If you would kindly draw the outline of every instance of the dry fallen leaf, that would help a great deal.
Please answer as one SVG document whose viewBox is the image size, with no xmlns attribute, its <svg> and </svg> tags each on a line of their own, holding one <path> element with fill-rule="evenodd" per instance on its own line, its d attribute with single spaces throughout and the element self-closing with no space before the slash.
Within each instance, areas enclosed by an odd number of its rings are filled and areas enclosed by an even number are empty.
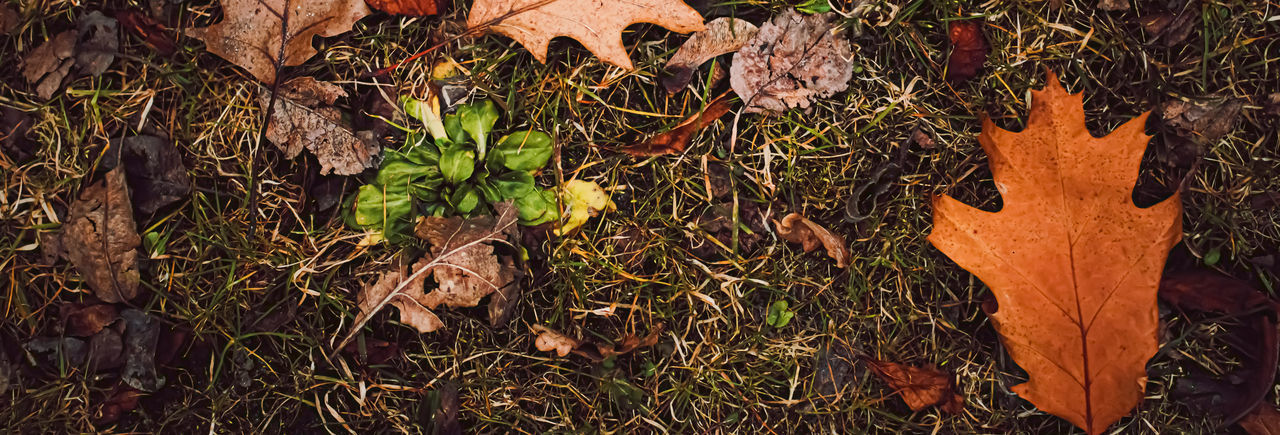
<svg viewBox="0 0 1280 435">
<path fill-rule="evenodd" d="M 1198 144 L 1203 145 L 1211 143 L 1226 135 L 1234 129 L 1242 109 L 1245 105 L 1246 100 L 1237 98 L 1232 98 L 1212 102 L 1196 103 L 1178 100 L 1169 101 L 1161 106 L 1161 118 L 1167 125 L 1171 127 L 1181 136 L 1192 140 Z"/>
<path fill-rule="evenodd" d="M 730 110 L 731 106 L 727 91 L 713 100 L 700 112 L 692 116 L 673 129 L 650 138 L 646 141 L 618 148 L 617 151 L 636 157 L 657 156 L 682 153 L 696 134 L 716 121 Z"/>
<path fill-rule="evenodd" d="M 123 168 L 116 168 L 106 173 L 103 180 L 84 189 L 77 200 L 72 203 L 67 222 L 60 237 L 62 246 L 66 248 L 61 254 L 73 264 L 100 300 L 111 303 L 131 300 L 138 294 L 139 274 L 137 267 L 137 249 L 142 243 L 137 233 Z"/>
<path fill-rule="evenodd" d="M 955 414 L 963 410 L 964 398 L 955 392 L 956 388 L 952 375 L 934 368 L 922 368 L 869 358 L 864 358 L 874 373 L 891 386 L 913 411 L 919 411 L 932 406 L 937 406 L 945 412 Z"/>
<path fill-rule="evenodd" d="M 1181 237 L 1181 208 L 1178 195 L 1149 208 L 1137 208 L 1132 199 L 1139 163 L 1150 137 L 1142 132 L 1148 113 L 1136 117 L 1102 138 L 1093 138 L 1085 127 L 1081 95 L 1068 95 L 1051 72 L 1044 90 L 1032 92 L 1031 111 L 1025 131 L 1014 133 L 996 127 L 989 119 L 984 119 L 979 141 L 989 157 L 995 183 L 1005 205 L 998 213 L 974 209 L 948 196 L 934 197 L 934 229 L 927 239 L 950 258 L 983 281 L 995 293 L 999 309 L 990 317 L 1012 359 L 1028 373 L 1029 381 L 1011 388 L 1042 410 L 1064 418 L 1095 435 L 1128 413 L 1142 398 L 1146 376 L 1145 365 L 1158 348 L 1157 286 L 1168 251 Z"/>
<path fill-rule="evenodd" d="M 475 0 L 467 19 L 468 27 L 473 29 L 488 25 L 488 30 L 510 37 L 525 47 L 539 61 L 545 63 L 551 39 L 558 36 L 566 36 L 576 40 L 606 63 L 630 70 L 633 66 L 621 41 L 623 28 L 635 23 L 652 23 L 680 33 L 704 30 L 703 19 L 698 12 L 679 0 L 631 0 L 623 2 L 596 0 Z"/>
<path fill-rule="evenodd" d="M 982 67 L 988 56 L 989 48 L 979 20 L 963 20 L 961 21 L 951 21 L 948 28 L 948 34 L 951 45 L 951 52 L 948 58 L 948 65 L 945 79 L 954 84 L 966 81 L 974 77 Z"/>
<path fill-rule="evenodd" d="M 78 36 L 78 32 L 74 30 L 69 30 L 58 34 L 34 49 L 23 58 L 22 65 L 22 74 L 28 84 L 35 86 L 35 92 L 42 99 L 50 99 L 61 86 L 75 63 L 75 47 Z"/>
<path fill-rule="evenodd" d="M 1148 44 L 1163 46 L 1167 48 L 1176 46 L 1183 43 L 1200 22 L 1200 11 L 1201 7 L 1197 1 L 1187 1 L 1180 12 L 1164 11 L 1147 14 L 1139 19 L 1139 25 L 1148 33 Z"/>
<path fill-rule="evenodd" d="M 444 0 L 365 0 L 371 8 L 393 14 L 422 17 L 435 15 L 444 9 L 447 5 Z"/>
<path fill-rule="evenodd" d="M 293 66 L 301 64 L 317 52 L 312 45 L 314 36 L 330 37 L 349 31 L 355 22 L 371 13 L 364 0 L 221 0 L 223 20 L 209 27 L 189 29 L 186 34 L 204 41 L 208 51 L 246 69 L 254 77 L 266 84 L 273 84 L 276 79 L 277 62 L 282 66 Z M 283 10 L 288 12 L 287 29 L 282 29 Z M 283 52 L 284 60 L 276 58 Z"/>
<path fill-rule="evenodd" d="M 670 76 L 663 78 L 661 82 L 667 92 L 673 94 L 687 86 L 691 80 L 693 72 L 704 63 L 720 55 L 737 51 L 758 33 L 758 27 L 745 20 L 728 17 L 721 17 L 706 23 L 706 30 L 693 33 L 680 47 L 665 65 L 665 70 Z"/>
<path fill-rule="evenodd" d="M 573 353 L 596 362 L 599 362 L 611 357 L 623 355 L 642 348 L 647 348 L 656 345 L 665 329 L 665 324 L 659 323 L 652 328 L 648 334 L 642 337 L 629 333 L 625 334 L 612 344 L 599 344 L 577 339 L 545 326 L 532 324 L 531 328 L 536 335 L 535 346 L 538 350 L 547 352 L 554 351 L 558 356 L 563 357 Z"/>
<path fill-rule="evenodd" d="M 95 335 L 114 322 L 119 318 L 118 310 L 111 304 L 96 304 L 88 305 L 76 303 L 66 303 L 59 308 L 59 314 L 64 325 L 66 334 L 78 337 L 89 337 Z"/>
<path fill-rule="evenodd" d="M 517 285 L 513 260 L 504 256 L 497 256 L 491 243 L 508 243 L 519 238 L 516 209 L 510 202 L 494 204 L 496 216 L 480 216 L 467 219 L 456 217 L 447 218 L 431 216 L 419 221 L 415 231 L 418 236 L 428 241 L 432 246 L 429 253 L 415 263 L 411 269 L 399 268 L 383 275 L 375 284 L 365 287 L 358 296 L 359 313 L 350 332 L 334 349 L 342 349 L 373 316 L 388 305 L 395 305 L 400 311 L 401 321 L 426 334 L 444 325 L 431 310 L 443 305 L 450 307 L 474 307 L 486 296 L 501 291 L 504 287 Z M 433 276 L 439 287 L 429 293 L 422 293 L 423 283 L 428 276 Z"/>
<path fill-rule="evenodd" d="M 540 351 L 548 352 L 553 350 L 559 357 L 564 357 L 582 344 L 579 340 L 567 336 L 550 328 L 540 325 L 532 325 L 532 330 L 537 336 L 535 343 L 535 347 Z"/>
<path fill-rule="evenodd" d="M 0 35 L 7 35 L 13 31 L 19 24 L 21 17 L 17 11 L 13 10 L 8 2 L 0 4 Z"/>
<path fill-rule="evenodd" d="M 773 220 L 778 235 L 789 242 L 801 244 L 805 252 L 811 252 L 821 246 L 825 248 L 829 256 L 836 260 L 837 267 L 844 268 L 848 266 L 851 259 L 851 254 L 847 247 L 847 243 L 844 237 L 834 234 L 820 225 L 807 219 L 799 213 L 791 213 L 784 217 L 781 222 Z"/>
<path fill-rule="evenodd" d="M 1249 435 L 1280 435 L 1280 413 L 1272 404 L 1263 404 L 1239 422 L 1240 427 Z"/>
<path fill-rule="evenodd" d="M 373 159 L 381 149 L 373 135 L 354 132 L 342 117 L 342 113 L 331 105 L 338 99 L 347 95 L 340 87 L 331 83 L 321 82 L 309 77 L 298 77 L 281 84 L 265 136 L 281 150 L 287 158 L 295 158 L 304 147 L 314 154 L 321 165 L 320 174 L 334 173 L 342 175 L 358 174 L 373 164 Z M 271 100 L 270 92 L 263 92 L 259 98 L 260 105 L 265 112 Z"/>
<path fill-rule="evenodd" d="M 789 9 L 761 26 L 759 32 L 734 55 L 730 72 L 730 82 L 733 90 L 745 101 L 747 113 L 768 112 L 781 112 L 794 108 L 807 108 L 815 98 L 830 96 L 847 89 L 853 70 L 850 42 L 837 31 L 833 21 L 838 16 L 832 13 L 802 15 Z"/>
<path fill-rule="evenodd" d="M 107 17 L 98 11 L 94 11 L 79 20 L 78 24 L 79 40 L 76 49 L 77 66 L 80 71 L 97 77 L 104 73 L 113 61 L 119 47 L 118 30 L 118 22 L 113 18 Z"/>
</svg>

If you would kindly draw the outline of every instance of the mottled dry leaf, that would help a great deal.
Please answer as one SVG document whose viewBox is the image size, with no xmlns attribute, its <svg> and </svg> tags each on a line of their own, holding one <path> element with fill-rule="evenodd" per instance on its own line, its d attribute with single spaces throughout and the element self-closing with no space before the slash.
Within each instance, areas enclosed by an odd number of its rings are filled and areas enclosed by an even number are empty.
<svg viewBox="0 0 1280 435">
<path fill-rule="evenodd" d="M 1210 102 L 1195 103 L 1178 100 L 1170 101 L 1162 105 L 1161 112 L 1161 117 L 1166 124 L 1175 129 L 1180 136 L 1188 138 L 1201 145 L 1212 143 L 1229 133 L 1235 128 L 1240 113 L 1246 102 L 1244 99 L 1233 98 Z"/>
<path fill-rule="evenodd" d="M 989 46 L 983 33 L 981 21 L 977 20 L 963 20 L 961 21 L 951 21 L 948 28 L 948 34 L 951 45 L 951 52 L 948 58 L 948 65 L 945 79 L 954 84 L 966 81 L 974 77 L 982 67 L 988 56 Z"/>
<path fill-rule="evenodd" d="M 246 69 L 253 76 L 265 84 L 275 83 L 278 58 L 284 38 L 282 67 L 300 65 L 316 53 L 312 45 L 314 36 L 330 37 L 349 31 L 355 22 L 371 13 L 364 0 L 220 0 L 223 12 L 223 20 L 208 27 L 187 30 L 187 35 L 203 40 L 208 51 Z M 288 27 L 282 36 L 283 13 L 288 13 Z"/>
<path fill-rule="evenodd" d="M 374 137 L 354 132 L 342 117 L 342 113 L 331 105 L 338 99 L 347 95 L 340 87 L 331 83 L 321 82 L 309 77 L 299 77 L 286 82 L 280 86 L 266 133 L 267 139 L 280 148 L 287 158 L 294 158 L 305 148 L 314 154 L 321 165 L 320 174 L 336 173 L 342 175 L 358 174 L 373 164 L 373 157 L 378 154 L 380 147 Z M 271 99 L 270 92 L 263 92 L 259 97 L 260 106 L 266 111 Z"/>
<path fill-rule="evenodd" d="M 360 312 L 356 319 L 356 324 L 363 324 L 382 307 L 388 304 L 398 308 L 400 316 L 400 322 L 413 327 L 422 333 L 432 332 L 444 326 L 441 320 L 424 305 L 423 283 L 426 278 L 425 274 L 417 274 L 410 282 L 405 279 L 412 275 L 408 267 L 401 264 L 392 270 L 384 273 L 377 281 L 364 287 L 357 297 L 357 304 L 360 308 Z M 420 260 L 413 270 L 421 266 L 426 261 Z"/>
<path fill-rule="evenodd" d="M 814 99 L 833 95 L 847 89 L 853 70 L 851 48 L 848 40 L 837 31 L 833 22 L 837 15 L 829 13 L 804 16 L 790 9 L 761 26 L 759 32 L 734 55 L 730 72 L 730 82 L 733 89 L 745 102 L 747 112 L 781 112 L 794 108 L 808 108 Z"/>
<path fill-rule="evenodd" d="M 634 23 L 653 23 L 676 32 L 683 33 L 704 30 L 703 16 L 680 0 L 637 0 L 619 1 L 597 0 L 476 0 L 467 19 L 468 27 L 473 28 L 489 25 L 488 30 L 510 37 L 525 47 L 538 60 L 545 63 L 551 39 L 558 36 L 567 36 L 580 42 L 604 62 L 630 70 L 633 66 L 621 41 L 622 29 Z"/>
<path fill-rule="evenodd" d="M 78 32 L 74 30 L 68 30 L 56 35 L 28 53 L 24 58 L 22 64 L 22 74 L 28 84 L 35 86 L 35 92 L 42 99 L 50 99 L 62 85 L 75 63 L 75 47 L 78 36 Z"/>
<path fill-rule="evenodd" d="M 805 252 L 811 252 L 823 246 L 830 257 L 836 260 L 837 267 L 844 268 L 848 266 L 851 259 L 851 254 L 847 248 L 847 243 L 844 237 L 834 234 L 820 225 L 809 220 L 798 213 L 791 213 L 783 218 L 781 222 L 773 220 L 778 235 L 789 242 L 801 244 Z"/>
<path fill-rule="evenodd" d="M 616 151 L 637 157 L 657 156 L 682 153 L 696 134 L 729 112 L 731 106 L 727 91 L 713 100 L 700 112 L 690 117 L 676 127 L 668 131 L 654 136 L 646 141 L 618 148 Z"/>
<path fill-rule="evenodd" d="M 399 15 L 415 16 L 422 17 L 435 15 L 447 7 L 445 0 L 366 0 L 369 6 L 375 9 L 389 13 Z"/>
<path fill-rule="evenodd" d="M 98 11 L 92 11 L 78 22 L 79 40 L 76 49 L 77 66 L 81 72 L 97 77 L 104 73 L 110 66 L 119 47 L 118 24 L 115 19 L 107 17 Z"/>
<path fill-rule="evenodd" d="M 997 128 L 989 119 L 984 119 L 979 141 L 989 157 L 992 173 L 1004 205 L 998 213 L 975 209 L 947 196 L 934 197 L 934 228 L 927 240 L 989 286 L 997 298 L 998 310 L 990 317 L 1012 359 L 1028 373 L 1028 381 L 1011 389 L 1044 411 L 1065 418 L 1093 435 L 1099 433 L 1128 413 L 1143 397 L 1147 362 L 1157 351 L 1159 322 L 1155 295 L 1168 250 L 1181 238 L 1181 207 L 1177 196 L 1146 209 L 1135 207 L 1132 197 L 1140 160 L 1150 138 L 1143 131 L 1147 113 L 1132 119 L 1103 138 L 1093 138 L 1085 127 L 1081 96 L 1067 94 L 1052 73 L 1044 90 L 1032 92 L 1031 111 L 1025 131 L 1015 133 Z"/>
<path fill-rule="evenodd" d="M 913 411 L 919 411 L 932 406 L 937 406 L 945 412 L 954 414 L 962 411 L 964 406 L 964 398 L 955 392 L 955 385 L 951 374 L 935 369 L 915 367 L 866 357 L 866 361 L 876 375 L 889 384 Z"/>
<path fill-rule="evenodd" d="M 534 324 L 531 328 L 536 335 L 535 346 L 540 351 L 553 351 L 562 357 L 567 356 L 570 352 L 596 362 L 602 361 L 608 358 L 623 355 L 639 349 L 656 345 L 665 329 L 665 325 L 660 323 L 653 327 L 649 333 L 643 337 L 628 333 L 621 337 L 612 344 L 599 344 L 577 339 L 545 326 Z"/>
<path fill-rule="evenodd" d="M 139 273 L 137 269 L 137 248 L 142 244 L 137 232 L 123 168 L 116 168 L 106 173 L 103 180 L 88 187 L 81 192 L 79 199 L 72 203 L 68 219 L 61 236 L 61 244 L 66 248 L 62 253 L 78 270 L 100 300 L 111 303 L 130 300 L 138 295 Z"/>
<path fill-rule="evenodd" d="M 578 340 L 567 336 L 559 332 L 542 325 L 533 325 L 532 328 L 537 337 L 535 341 L 535 347 L 540 351 L 554 351 L 559 357 L 565 357 L 583 343 Z"/>
<path fill-rule="evenodd" d="M 665 70 L 670 76 L 663 78 L 661 82 L 667 92 L 673 94 L 687 86 L 691 80 L 693 72 L 704 63 L 720 55 L 737 51 L 758 33 L 758 27 L 745 20 L 728 17 L 721 17 L 708 22 L 705 30 L 693 33 L 689 39 L 682 44 L 665 66 Z"/>
</svg>

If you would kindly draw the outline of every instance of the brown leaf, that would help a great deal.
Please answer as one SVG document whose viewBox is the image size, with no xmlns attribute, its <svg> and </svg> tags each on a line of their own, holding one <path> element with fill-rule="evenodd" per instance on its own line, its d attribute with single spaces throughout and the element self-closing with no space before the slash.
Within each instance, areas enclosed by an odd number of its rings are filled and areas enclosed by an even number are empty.
<svg viewBox="0 0 1280 435">
<path fill-rule="evenodd" d="M 443 0 L 366 0 L 369 6 L 375 9 L 392 14 L 423 17 L 435 15 L 442 11 L 447 7 L 447 3 Z"/>
<path fill-rule="evenodd" d="M 958 20 L 949 22 L 948 35 L 951 45 L 951 52 L 948 58 L 948 65 L 945 79 L 954 84 L 964 82 L 974 77 L 982 67 L 988 57 L 989 47 L 982 29 L 981 20 Z"/>
<path fill-rule="evenodd" d="M 157 53 L 166 56 L 172 55 L 177 49 L 173 36 L 165 26 L 140 11 L 134 10 L 120 10 L 113 15 L 125 31 L 140 38 L 148 45 L 154 48 Z"/>
<path fill-rule="evenodd" d="M 1181 136 L 1192 140 L 1202 146 L 1213 142 L 1229 133 L 1234 129 L 1241 111 L 1245 104 L 1245 99 L 1232 98 L 1214 102 L 1194 103 L 1179 100 L 1169 101 L 1162 105 L 1161 116 L 1165 123 L 1172 128 Z"/>
<path fill-rule="evenodd" d="M 630 333 L 625 334 L 612 344 L 598 344 L 570 337 L 558 331 L 542 325 L 532 325 L 531 328 L 536 335 L 535 346 L 540 351 L 553 351 L 561 357 L 573 353 L 596 362 L 602 361 L 608 358 L 623 355 L 642 348 L 652 347 L 657 344 L 665 328 L 665 324 L 659 323 L 653 327 L 646 336 L 640 337 Z"/>
<path fill-rule="evenodd" d="M 111 303 L 130 300 L 138 295 L 139 273 L 137 269 L 137 249 L 142 243 L 137 233 L 123 168 L 116 168 L 106 173 L 103 180 L 84 189 L 77 200 L 71 205 L 68 219 L 61 236 L 61 244 L 67 248 L 61 253 L 77 268 L 100 301 Z"/>
<path fill-rule="evenodd" d="M 627 1 L 575 0 L 475 0 L 466 22 L 471 29 L 489 25 L 488 30 L 514 39 L 530 51 L 538 61 L 545 63 L 549 44 L 553 37 L 566 36 L 576 40 L 606 63 L 630 70 L 633 66 L 621 41 L 621 34 L 625 27 L 635 23 L 653 23 L 679 33 L 704 30 L 703 19 L 699 13 L 680 0 L 631 0 Z"/>
<path fill-rule="evenodd" d="M 1214 272 L 1198 269 L 1169 273 L 1160 280 L 1159 294 L 1160 298 L 1173 305 L 1199 311 L 1235 315 L 1254 313 L 1260 310 L 1277 310 L 1277 304 L 1246 282 Z"/>
<path fill-rule="evenodd" d="M 35 92 L 42 99 L 50 99 L 61 86 L 75 63 L 74 55 L 78 32 L 74 30 L 69 30 L 58 34 L 31 51 L 24 58 L 22 64 L 22 73 L 28 84 L 35 86 Z"/>
<path fill-rule="evenodd" d="M 673 129 L 655 136 L 643 142 L 618 148 L 617 151 L 636 157 L 657 156 L 682 153 L 687 147 L 692 139 L 699 131 L 715 122 L 730 110 L 730 101 L 727 92 L 715 98 L 700 112 L 692 116 Z"/>
<path fill-rule="evenodd" d="M 532 330 L 537 336 L 535 343 L 535 347 L 540 351 L 548 352 L 553 350 L 559 357 L 565 357 L 575 349 L 583 344 L 581 341 L 567 336 L 559 332 L 542 325 L 532 325 Z"/>
<path fill-rule="evenodd" d="M 119 47 L 118 24 L 115 19 L 108 17 L 97 11 L 93 11 L 81 19 L 78 24 L 79 40 L 76 49 L 77 66 L 81 72 L 97 77 L 104 73 L 110 66 Z"/>
<path fill-rule="evenodd" d="M 352 131 L 349 125 L 343 120 L 342 113 L 332 106 L 337 99 L 348 95 L 339 87 L 331 83 L 321 82 L 309 77 L 299 77 L 281 84 L 266 134 L 267 138 L 279 148 L 287 158 L 295 158 L 304 147 L 315 154 L 321 166 L 320 174 L 334 173 L 342 175 L 358 174 L 373 164 L 373 158 L 379 153 L 380 147 L 375 138 L 364 136 Z M 259 97 L 260 106 L 266 111 L 271 99 L 269 92 L 263 92 Z"/>
<path fill-rule="evenodd" d="M 1263 404 L 1239 422 L 1240 427 L 1249 435 L 1280 435 L 1280 411 L 1277 411 L 1275 407 L 1269 404 Z"/>
<path fill-rule="evenodd" d="M 1130 5 L 1128 0 L 1097 0 L 1097 7 L 1099 10 L 1110 11 L 1126 11 L 1130 9 Z"/>
<path fill-rule="evenodd" d="M 7 3 L 0 4 L 0 35 L 7 35 L 16 29 L 21 20 L 21 16 Z"/>
<path fill-rule="evenodd" d="M 730 72 L 730 82 L 733 89 L 746 103 L 747 113 L 770 112 L 781 112 L 794 108 L 808 108 L 814 99 L 833 95 L 848 88 L 853 68 L 850 42 L 841 34 L 834 31 L 836 14 L 830 13 L 802 15 L 792 10 L 788 10 L 761 26 L 759 32 L 741 49 L 734 55 Z"/>
<path fill-rule="evenodd" d="M 394 270 L 386 272 L 375 282 L 364 287 L 358 295 L 357 303 L 361 310 L 356 320 L 357 325 L 366 323 L 371 316 L 388 303 L 400 310 L 400 322 L 413 327 L 422 333 L 432 332 L 444 326 L 441 320 L 425 306 L 425 294 L 422 289 L 426 274 L 416 274 L 410 282 L 405 279 L 411 275 L 409 269 L 402 264 Z M 419 260 L 412 270 L 417 270 L 426 260 Z"/>
<path fill-rule="evenodd" d="M 1032 92 L 1031 111 L 1026 128 L 1019 134 L 1000 129 L 986 118 L 978 139 L 989 157 L 995 183 L 1003 199 L 1003 209 L 994 213 L 972 208 L 948 196 L 934 197 L 934 228 L 927 240 L 990 287 L 999 304 L 991 319 L 1012 359 L 1029 374 L 1029 381 L 1011 389 L 1043 411 L 1065 418 L 1094 435 L 1127 414 L 1143 397 L 1147 362 L 1156 352 L 1158 343 L 1157 288 L 1168 250 L 1181 238 L 1181 205 L 1177 196 L 1148 208 L 1138 208 L 1131 200 L 1140 161 L 1150 137 L 1143 133 L 1147 113 L 1136 117 L 1102 138 L 1094 138 L 1086 131 L 1081 95 L 1068 95 L 1051 72 L 1044 90 Z"/>
<path fill-rule="evenodd" d="M 667 92 L 673 94 L 686 87 L 692 79 L 693 72 L 704 63 L 720 55 L 737 51 L 759 31 L 758 27 L 745 20 L 728 17 L 721 17 L 706 23 L 706 30 L 695 32 L 680 47 L 664 66 L 669 76 L 663 78 L 661 82 Z"/>
<path fill-rule="evenodd" d="M 344 353 L 354 356 L 357 360 L 370 365 L 379 365 L 384 364 L 396 357 L 400 354 L 399 346 L 395 343 L 373 338 L 364 338 L 363 350 L 358 342 L 352 342 L 346 345 L 343 349 Z"/>
<path fill-rule="evenodd" d="M 113 423 L 117 421 L 122 417 L 136 409 L 138 404 L 139 398 L 143 396 L 143 392 L 122 385 L 116 387 L 103 403 L 100 404 L 93 414 L 93 423 L 101 425 L 105 425 Z"/>
<path fill-rule="evenodd" d="M 204 41 L 208 51 L 245 69 L 257 79 L 269 85 L 276 81 L 277 55 L 283 51 L 282 67 L 299 65 L 317 53 L 311 43 L 315 36 L 330 37 L 349 31 L 355 22 L 371 13 L 364 0 L 220 0 L 223 12 L 223 20 L 209 27 L 190 29 L 186 34 Z M 284 12 L 288 14 L 288 27 L 282 32 Z"/>
<path fill-rule="evenodd" d="M 889 384 L 913 411 L 919 411 L 932 406 L 938 406 L 942 411 L 953 414 L 961 412 L 964 406 L 964 398 L 955 392 L 955 384 L 952 376 L 945 372 L 931 368 L 920 368 L 866 357 L 865 360 L 876 375 Z"/>
<path fill-rule="evenodd" d="M 39 148 L 40 144 L 27 136 L 34 122 L 33 118 L 26 113 L 11 107 L 0 107 L 0 150 L 12 161 L 23 161 L 33 156 Z M 0 163 L 0 167 L 4 167 L 5 163 Z"/>
<path fill-rule="evenodd" d="M 64 303 L 58 311 L 65 326 L 65 333 L 72 336 L 83 337 L 93 336 L 119 318 L 118 310 L 113 305 L 105 304 L 96 304 L 90 305 L 75 303 Z"/>
<path fill-rule="evenodd" d="M 851 259 L 851 254 L 847 248 L 847 243 L 844 237 L 835 234 L 816 223 L 809 220 L 798 213 L 790 213 L 780 222 L 773 220 L 778 235 L 788 242 L 801 244 L 805 252 L 811 252 L 821 246 L 825 248 L 829 256 L 836 260 L 837 267 L 844 268 L 848 266 Z"/>
<path fill-rule="evenodd" d="M 1199 23 L 1200 7 L 1197 1 L 1188 1 L 1180 12 L 1160 11 L 1145 15 L 1139 19 L 1139 25 L 1148 33 L 1148 43 L 1165 47 L 1173 47 L 1183 43 Z"/>
<path fill-rule="evenodd" d="M 458 391 L 458 384 L 456 380 L 449 380 L 441 383 L 438 390 L 439 396 L 439 402 L 435 413 L 432 418 L 433 434 L 438 435 L 460 435 L 463 433 L 458 419 L 460 407 Z"/>
</svg>

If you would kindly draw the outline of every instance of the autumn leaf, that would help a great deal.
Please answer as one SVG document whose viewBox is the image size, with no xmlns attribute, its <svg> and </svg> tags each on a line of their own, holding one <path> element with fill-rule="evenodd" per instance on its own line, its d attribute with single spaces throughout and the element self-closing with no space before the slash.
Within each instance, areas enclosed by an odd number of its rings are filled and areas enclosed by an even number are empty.
<svg viewBox="0 0 1280 435">
<path fill-rule="evenodd" d="M 801 244 L 805 252 L 811 252 L 819 247 L 825 248 L 829 256 L 836 260 L 837 267 L 844 268 L 848 266 L 851 259 L 851 255 L 848 249 L 846 240 L 841 236 L 835 234 L 818 224 L 809 220 L 799 213 L 791 213 L 784 217 L 781 222 L 774 220 L 775 229 L 780 237 L 789 242 Z"/>
<path fill-rule="evenodd" d="M 814 99 L 833 95 L 846 90 L 853 71 L 851 45 L 843 35 L 834 31 L 837 14 L 829 13 L 804 16 L 789 9 L 761 26 L 758 33 L 733 56 L 730 78 L 731 87 L 743 100 L 748 113 L 769 112 L 776 113 L 795 108 L 808 108 Z"/>
<path fill-rule="evenodd" d="M 720 55 L 737 51 L 758 33 L 758 27 L 745 20 L 728 17 L 721 17 L 706 23 L 706 29 L 693 33 L 667 62 L 664 68 L 669 75 L 660 81 L 668 93 L 674 94 L 687 86 L 691 80 L 693 72 L 704 63 Z"/>
<path fill-rule="evenodd" d="M 666 132 L 654 136 L 645 141 L 616 149 L 616 151 L 636 157 L 657 156 L 682 153 L 696 134 L 730 111 L 731 106 L 727 91 L 708 103 L 703 110 L 687 119 L 676 127 Z"/>
<path fill-rule="evenodd" d="M 72 203 L 68 220 L 60 237 L 60 243 L 65 249 L 61 254 L 73 264 L 100 300 L 111 303 L 131 300 L 138 295 L 139 275 L 137 267 L 137 249 L 141 244 L 141 239 L 137 233 L 123 167 L 118 167 L 106 173 L 103 180 L 90 186 L 81 192 L 79 199 Z"/>
<path fill-rule="evenodd" d="M 685 33 L 704 29 L 703 16 L 680 0 L 632 0 L 621 2 L 594 0 L 476 0 L 471 9 L 467 21 L 468 27 L 474 29 L 487 26 L 489 30 L 512 38 L 529 50 L 538 61 L 545 63 L 550 41 L 556 36 L 567 36 L 576 40 L 606 63 L 630 70 L 633 66 L 621 41 L 623 28 L 635 23 L 653 23 L 676 32 Z"/>
<path fill-rule="evenodd" d="M 946 79 L 953 84 L 966 81 L 974 77 L 982 67 L 986 60 L 990 49 L 982 29 L 982 23 L 977 20 L 960 20 L 951 22 L 948 27 L 948 35 L 951 45 L 951 52 L 948 58 L 948 64 L 946 74 Z"/>
<path fill-rule="evenodd" d="M 1010 355 L 1028 374 L 1028 381 L 1011 389 L 1046 412 L 1062 417 L 1094 435 L 1127 414 L 1142 398 L 1146 378 L 1145 365 L 1158 348 L 1157 286 L 1168 251 L 1181 237 L 1180 203 L 1177 196 L 1146 209 L 1135 206 L 1132 199 L 1139 163 L 1150 137 L 1143 133 L 1146 112 L 1101 138 L 1093 138 L 1085 128 L 1081 96 L 1067 94 L 1051 72 L 1044 90 L 1032 92 L 1031 111 L 1025 131 L 1016 133 L 997 128 L 985 118 L 979 140 L 989 157 L 993 177 L 1004 204 L 999 213 L 975 209 L 947 196 L 935 197 L 931 243 L 990 287 L 999 305 L 991 319 Z"/>
<path fill-rule="evenodd" d="M 22 62 L 22 74 L 28 84 L 34 86 L 34 90 L 39 97 L 46 100 L 51 98 L 63 84 L 76 62 L 75 57 L 75 51 L 78 32 L 74 30 L 69 30 L 60 33 L 47 40 L 26 54 Z"/>
<path fill-rule="evenodd" d="M 417 16 L 430 16 L 435 15 L 444 10 L 447 5 L 444 0 L 366 0 L 369 6 L 375 9 L 389 13 L 398 15 Z"/>
<path fill-rule="evenodd" d="M 919 411 L 935 405 L 945 412 L 954 414 L 963 410 L 964 398 L 955 392 L 955 385 L 952 375 L 936 369 L 915 367 L 867 357 L 864 359 L 875 374 L 891 386 L 913 411 Z"/>
<path fill-rule="evenodd" d="M 536 336 L 535 341 L 535 347 L 540 351 L 556 353 L 559 357 L 564 357 L 572 353 L 596 362 L 602 361 L 608 358 L 627 354 L 636 350 L 656 345 L 665 329 L 665 324 L 659 323 L 652 328 L 649 333 L 642 337 L 631 333 L 625 334 L 612 343 L 595 343 L 575 338 L 543 325 L 532 325 L 531 329 Z"/>
<path fill-rule="evenodd" d="M 372 13 L 363 0 L 220 0 L 223 12 L 223 20 L 208 27 L 187 30 L 187 35 L 200 39 L 205 42 L 208 51 L 245 69 L 257 79 L 269 85 L 276 81 L 277 66 L 298 66 L 317 53 L 311 43 L 315 36 L 330 37 L 349 31 L 355 22 Z M 282 19 L 287 11 L 287 23 Z"/>
<path fill-rule="evenodd" d="M 1263 404 L 1239 422 L 1240 427 L 1249 435 L 1280 435 L 1280 413 L 1272 404 Z"/>
<path fill-rule="evenodd" d="M 331 83 L 321 82 L 309 77 L 299 77 L 280 84 L 265 136 L 282 151 L 287 158 L 295 158 L 304 148 L 315 154 L 321 166 L 320 174 L 335 173 L 341 175 L 351 175 L 360 173 L 373 164 L 373 159 L 380 150 L 377 140 L 370 135 L 352 131 L 350 125 L 343 120 L 342 113 L 331 105 L 338 99 L 347 95 L 340 87 Z M 271 97 L 269 92 L 262 92 L 259 98 L 260 105 L 265 112 L 270 105 Z"/>
</svg>

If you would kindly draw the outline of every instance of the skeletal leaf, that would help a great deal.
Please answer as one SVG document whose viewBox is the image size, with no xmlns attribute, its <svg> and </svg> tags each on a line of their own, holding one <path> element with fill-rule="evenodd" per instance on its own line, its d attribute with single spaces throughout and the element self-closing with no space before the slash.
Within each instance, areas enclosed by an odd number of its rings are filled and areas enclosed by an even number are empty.
<svg viewBox="0 0 1280 435">
<path fill-rule="evenodd" d="M 851 46 L 848 40 L 838 33 L 833 22 L 836 16 L 833 12 L 805 16 L 790 10 L 779 15 L 760 27 L 759 32 L 734 55 L 730 72 L 730 82 L 733 89 L 745 103 L 747 112 L 782 112 L 794 108 L 808 108 L 816 98 L 827 97 L 847 89 L 853 70 Z"/>
</svg>

